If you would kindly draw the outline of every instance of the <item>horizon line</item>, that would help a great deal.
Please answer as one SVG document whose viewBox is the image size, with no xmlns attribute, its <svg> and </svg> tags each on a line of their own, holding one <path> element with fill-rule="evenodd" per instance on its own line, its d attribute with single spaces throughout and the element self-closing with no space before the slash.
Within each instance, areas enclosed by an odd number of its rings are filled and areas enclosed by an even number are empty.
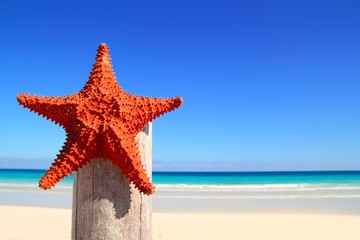
<svg viewBox="0 0 360 240">
<path fill-rule="evenodd" d="M 281 173 L 287 172 L 291 173 L 298 172 L 360 172 L 360 169 L 357 169 L 353 170 L 261 170 L 257 171 L 253 170 L 247 171 L 208 171 L 204 170 L 190 171 L 178 171 L 174 170 L 166 171 L 161 171 L 155 170 L 157 171 L 152 171 L 152 173 L 272 173 L 283 172 Z M 49 169 L 40 169 L 20 168 L 0 168 L 0 170 L 14 170 L 35 171 L 46 171 Z"/>
</svg>

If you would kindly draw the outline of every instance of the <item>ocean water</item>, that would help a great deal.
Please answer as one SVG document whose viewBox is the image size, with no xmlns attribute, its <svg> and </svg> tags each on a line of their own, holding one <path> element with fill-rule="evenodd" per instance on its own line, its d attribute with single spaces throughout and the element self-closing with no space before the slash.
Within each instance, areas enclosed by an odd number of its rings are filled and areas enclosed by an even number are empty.
<svg viewBox="0 0 360 240">
<path fill-rule="evenodd" d="M 293 210 L 306 209 L 310 210 L 319 209 L 331 209 L 341 212 L 360 214 L 360 171 L 314 171 L 310 172 L 153 172 L 153 182 L 157 188 L 154 197 L 154 207 L 166 211 L 176 208 L 192 210 L 204 208 L 210 209 L 225 208 L 241 210 L 245 209 L 254 211 L 258 210 L 275 209 Z M 38 181 L 45 172 L 44 170 L 22 170 L 0 169 L 0 204 L 22 205 L 25 199 L 31 205 L 49 205 L 53 201 L 59 203 L 61 198 L 65 207 L 71 206 L 71 200 L 73 176 L 67 177 L 57 184 L 55 188 L 47 191 L 41 190 L 38 186 Z"/>
<path fill-rule="evenodd" d="M 10 169 L 0 169 L 0 191 L 39 191 L 38 182 L 40 178 L 44 175 L 46 171 L 44 170 Z M 72 175 L 63 179 L 56 187 L 56 191 L 71 191 L 72 187 L 73 179 Z"/>
<path fill-rule="evenodd" d="M 306 190 L 343 190 L 347 193 L 352 193 L 352 190 L 360 190 L 360 171 L 304 171 L 300 172 L 153 172 L 152 180 L 158 189 L 165 190 L 187 189 L 189 191 L 193 189 L 197 191 L 202 190 L 213 190 L 224 191 L 237 189 L 247 191 L 260 189 L 267 190 L 281 189 Z M 36 191 L 38 187 L 38 180 L 45 174 L 45 170 L 4 169 L 0 169 L 0 191 Z M 70 175 L 59 182 L 54 189 L 64 190 L 68 189 L 72 189 L 73 177 L 74 176 Z"/>
</svg>

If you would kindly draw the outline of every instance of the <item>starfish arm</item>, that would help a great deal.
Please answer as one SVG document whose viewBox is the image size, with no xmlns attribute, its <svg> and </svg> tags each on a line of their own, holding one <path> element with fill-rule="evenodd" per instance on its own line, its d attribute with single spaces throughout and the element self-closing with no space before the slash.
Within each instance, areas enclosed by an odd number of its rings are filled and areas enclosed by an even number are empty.
<svg viewBox="0 0 360 240">
<path fill-rule="evenodd" d="M 128 94 L 129 102 L 133 103 L 132 104 L 132 108 L 129 112 L 129 115 L 131 115 L 133 124 L 136 124 L 135 128 L 137 132 L 141 131 L 145 124 L 150 122 L 160 116 L 177 108 L 182 105 L 183 101 L 182 97 L 166 98 L 160 98 L 142 97 L 138 97 L 134 95 Z"/>
<path fill-rule="evenodd" d="M 76 104 L 77 100 L 76 95 L 72 95 L 64 97 L 56 97 L 36 96 L 32 96 L 28 94 L 17 94 L 17 101 L 26 108 L 28 108 L 33 111 L 53 121 L 61 126 L 67 126 L 69 122 L 73 122 L 76 117 Z"/>
<path fill-rule="evenodd" d="M 41 178 L 39 182 L 39 186 L 44 190 L 49 189 L 66 176 L 67 176 L 74 171 L 77 171 L 79 167 L 81 167 L 88 161 L 90 161 L 90 151 L 87 147 L 90 143 L 85 143 L 79 139 L 84 139 L 84 137 L 80 138 L 76 137 L 74 134 L 70 135 L 68 133 L 68 137 L 63 147 L 63 148 L 57 156 L 52 165 L 47 171 L 45 175 Z M 88 135 L 87 137 L 91 142 L 92 136 Z"/>
<path fill-rule="evenodd" d="M 109 148 L 112 149 L 106 158 L 113 162 L 122 172 L 126 178 L 135 185 L 135 187 L 139 189 L 139 191 L 145 194 L 149 195 L 153 193 L 155 189 L 154 185 L 151 182 L 144 168 L 138 148 L 138 145 L 135 140 L 135 137 L 125 137 L 120 141 L 115 132 L 108 135 L 107 141 L 106 141 Z"/>
</svg>

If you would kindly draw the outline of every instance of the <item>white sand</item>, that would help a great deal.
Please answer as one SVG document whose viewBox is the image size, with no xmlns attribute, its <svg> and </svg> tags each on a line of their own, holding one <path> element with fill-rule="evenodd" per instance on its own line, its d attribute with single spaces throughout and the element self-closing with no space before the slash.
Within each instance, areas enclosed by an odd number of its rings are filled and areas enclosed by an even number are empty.
<svg viewBox="0 0 360 240">
<path fill-rule="evenodd" d="M 338 240 L 342 239 L 351 240 L 360 240 L 360 216 L 324 215 L 298 214 L 271 214 L 215 213 L 158 213 L 154 212 L 153 217 L 154 240 L 164 239 L 165 240 L 204 239 L 204 240 L 221 239 L 227 240 L 236 239 L 256 240 L 258 239 L 295 240 L 299 239 L 304 240 Z M 71 233 L 71 209 L 42 208 L 13 206 L 0 206 L 0 239 L 5 240 L 46 240 L 50 239 L 57 240 L 65 240 L 70 239 Z"/>
</svg>

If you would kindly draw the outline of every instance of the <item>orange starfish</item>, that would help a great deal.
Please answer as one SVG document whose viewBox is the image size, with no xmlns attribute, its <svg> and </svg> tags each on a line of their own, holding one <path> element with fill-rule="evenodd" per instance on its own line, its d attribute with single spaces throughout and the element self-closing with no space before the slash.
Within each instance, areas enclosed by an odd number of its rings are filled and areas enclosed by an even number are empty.
<svg viewBox="0 0 360 240">
<path fill-rule="evenodd" d="M 154 193 L 154 187 L 147 176 L 143 166 L 135 137 L 143 128 L 146 124 L 163 114 L 180 106 L 183 101 L 180 97 L 168 99 L 141 97 L 129 94 L 122 90 L 116 80 L 112 67 L 108 47 L 103 43 L 99 46 L 95 64 L 89 78 L 82 90 L 75 94 L 62 97 L 31 96 L 27 94 L 19 94 L 17 98 L 18 102 L 27 108 L 55 122 L 65 129 L 67 138 L 63 147 L 52 165 L 39 182 L 39 186 L 44 189 L 49 189 L 63 178 L 84 165 L 92 159 L 101 158 L 108 159 L 120 169 L 124 175 L 143 193 L 148 195 Z"/>
</svg>

